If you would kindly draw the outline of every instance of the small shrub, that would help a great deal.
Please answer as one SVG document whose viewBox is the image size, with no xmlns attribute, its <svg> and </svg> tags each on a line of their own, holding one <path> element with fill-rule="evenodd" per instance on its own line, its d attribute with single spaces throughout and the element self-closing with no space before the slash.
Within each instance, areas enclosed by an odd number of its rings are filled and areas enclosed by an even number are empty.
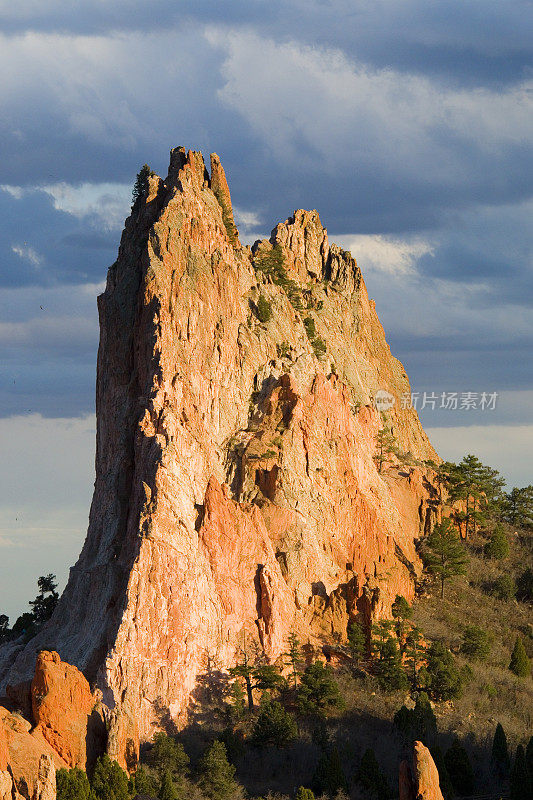
<svg viewBox="0 0 533 800">
<path fill-rule="evenodd" d="M 437 701 L 453 699 L 461 695 L 462 687 L 462 682 L 461 675 L 455 664 L 455 661 L 450 651 L 440 642 L 433 642 L 429 649 L 427 656 L 427 674 L 428 684 L 427 688 L 430 695 Z"/>
<path fill-rule="evenodd" d="M 497 525 L 491 535 L 489 541 L 485 546 L 485 553 L 487 557 L 500 560 L 509 557 L 510 548 L 506 533 L 502 525 Z"/>
<path fill-rule="evenodd" d="M 329 666 L 318 661 L 306 667 L 301 677 L 301 681 L 298 693 L 298 706 L 300 711 L 305 714 L 323 716 L 330 709 L 341 707 L 343 703 L 337 683 Z"/>
<path fill-rule="evenodd" d="M 315 355 L 318 359 L 322 358 L 325 354 L 327 350 L 326 345 L 324 341 L 321 337 L 317 337 L 312 340 L 311 344 Z"/>
<path fill-rule="evenodd" d="M 507 601 L 513 599 L 516 595 L 516 591 L 517 591 L 515 582 L 511 576 L 507 574 L 503 574 L 496 579 L 490 587 L 490 593 L 498 599 L 500 600 Z"/>
<path fill-rule="evenodd" d="M 272 307 L 271 302 L 266 299 L 263 295 L 260 295 L 255 308 L 255 312 L 258 319 L 263 323 L 267 323 L 272 317 Z"/>
<path fill-rule="evenodd" d="M 308 337 L 311 342 L 316 336 L 316 328 L 314 319 L 308 315 L 303 321 L 304 326 Z"/>
<path fill-rule="evenodd" d="M 517 599 L 523 602 L 533 602 L 533 571 L 531 568 L 527 568 L 519 577 L 517 583 L 517 589 L 516 593 Z"/>
</svg>

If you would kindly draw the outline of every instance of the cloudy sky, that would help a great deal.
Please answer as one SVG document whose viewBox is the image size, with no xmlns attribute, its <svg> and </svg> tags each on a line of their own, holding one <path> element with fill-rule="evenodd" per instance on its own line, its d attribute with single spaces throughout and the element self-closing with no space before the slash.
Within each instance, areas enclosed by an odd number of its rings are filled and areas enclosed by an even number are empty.
<svg viewBox="0 0 533 800">
<path fill-rule="evenodd" d="M 533 110 L 531 45 L 532 3 L 519 0 L 279 0 L 173 0 L 0 0 L 0 446 L 0 610 L 15 617 L 34 594 L 37 575 L 55 571 L 62 585 L 84 538 L 93 480 L 95 362 L 98 334 L 95 298 L 114 259 L 136 172 L 145 161 L 165 175 L 170 147 L 181 145 L 219 154 L 227 171 L 244 241 L 253 241 L 298 207 L 317 208 L 332 239 L 351 249 L 360 263 L 394 353 L 405 363 L 414 391 L 420 393 L 498 392 L 496 410 L 423 410 L 422 420 L 443 457 L 457 459 L 471 451 L 502 472 L 512 486 L 532 483 L 531 454 L 533 439 L 531 188 Z"/>
</svg>

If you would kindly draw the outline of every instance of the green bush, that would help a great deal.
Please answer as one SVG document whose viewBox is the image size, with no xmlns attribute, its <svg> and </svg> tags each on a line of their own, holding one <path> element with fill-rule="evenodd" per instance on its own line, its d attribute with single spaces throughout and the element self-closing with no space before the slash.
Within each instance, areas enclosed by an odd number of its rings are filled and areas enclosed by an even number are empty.
<svg viewBox="0 0 533 800">
<path fill-rule="evenodd" d="M 517 590 L 514 579 L 509 574 L 503 574 L 494 581 L 490 588 L 490 593 L 498 599 L 506 601 L 513 599 L 516 595 Z"/>
<path fill-rule="evenodd" d="M 206 751 L 201 758 L 199 766 L 199 786 L 202 792 L 211 800 L 231 800 L 242 795 L 241 788 L 235 779 L 235 767 L 229 763 L 225 746 L 221 741 L 216 740 Z"/>
<path fill-rule="evenodd" d="M 509 556 L 510 548 L 507 536 L 502 525 L 497 525 L 491 535 L 489 541 L 485 546 L 485 553 L 487 557 L 494 559 L 504 559 Z"/>
<path fill-rule="evenodd" d="M 272 307 L 270 302 L 261 294 L 259 298 L 255 307 L 255 312 L 258 319 L 263 323 L 267 323 L 272 317 Z"/>
<path fill-rule="evenodd" d="M 91 797 L 95 800 L 130 800 L 127 774 L 119 765 L 116 761 L 110 759 L 109 755 L 105 754 L 97 760 L 91 782 Z"/>
<path fill-rule="evenodd" d="M 163 733 L 157 733 L 154 738 L 152 747 L 148 756 L 148 760 L 151 767 L 157 772 L 160 779 L 166 771 L 170 772 L 172 778 L 176 778 L 185 774 L 189 765 L 189 759 L 181 743 L 177 742 L 174 738 Z"/>
<path fill-rule="evenodd" d="M 408 680 L 403 668 L 401 654 L 396 640 L 390 637 L 379 645 L 379 658 L 375 666 L 375 671 L 380 687 L 385 691 L 393 691 L 406 689 L 408 685 Z"/>
<path fill-rule="evenodd" d="M 253 730 L 252 741 L 256 746 L 264 747 L 270 745 L 278 747 L 283 747 L 289 744 L 295 740 L 297 736 L 297 727 L 295 721 L 290 713 L 286 711 L 280 703 L 276 701 L 266 701 L 262 706 Z"/>
<path fill-rule="evenodd" d="M 295 800 L 315 800 L 315 796 L 312 790 L 304 787 L 300 786 L 295 795 Z"/>
<path fill-rule="evenodd" d="M 533 571 L 531 568 L 527 568 L 518 578 L 516 595 L 519 600 L 523 602 L 533 602 Z"/>
<path fill-rule="evenodd" d="M 330 666 L 318 661 L 306 667 L 302 675 L 297 699 L 298 707 L 301 713 L 319 716 L 324 716 L 329 709 L 341 707 L 343 703 L 337 683 L 333 676 L 333 672 Z"/>
<path fill-rule="evenodd" d="M 85 772 L 78 767 L 74 767 L 69 770 L 61 767 L 56 773 L 57 800 L 87 800 L 90 789 L 89 781 Z"/>
<path fill-rule="evenodd" d="M 359 767 L 356 774 L 356 780 L 363 788 L 367 792 L 375 796 L 380 800 L 387 800 L 390 795 L 388 784 L 385 776 L 379 766 L 373 750 L 369 748 L 364 753 Z"/>
<path fill-rule="evenodd" d="M 452 654 L 441 642 L 433 642 L 427 652 L 427 663 L 426 667 L 428 686 L 427 685 L 428 692 L 432 698 L 438 701 L 452 699 L 460 696 L 462 689 L 462 679 Z"/>
<path fill-rule="evenodd" d="M 347 783 L 338 751 L 335 747 L 324 752 L 319 759 L 313 777 L 312 782 L 314 790 L 318 795 L 328 795 L 333 798 L 340 791 L 347 791 Z"/>
<path fill-rule="evenodd" d="M 303 321 L 304 326 L 308 337 L 311 342 L 316 336 L 316 328 L 314 319 L 308 315 Z"/>
<path fill-rule="evenodd" d="M 170 770 L 166 770 L 163 774 L 158 794 L 158 800 L 178 800 L 179 797 L 177 789 L 172 777 Z"/>
<path fill-rule="evenodd" d="M 464 629 L 461 647 L 461 652 L 472 660 L 485 661 L 488 657 L 492 644 L 492 637 L 488 632 L 477 626 L 471 625 Z"/>
<path fill-rule="evenodd" d="M 319 360 L 326 353 L 327 349 L 326 345 L 324 341 L 321 337 L 317 337 L 310 341 L 315 355 Z"/>
</svg>

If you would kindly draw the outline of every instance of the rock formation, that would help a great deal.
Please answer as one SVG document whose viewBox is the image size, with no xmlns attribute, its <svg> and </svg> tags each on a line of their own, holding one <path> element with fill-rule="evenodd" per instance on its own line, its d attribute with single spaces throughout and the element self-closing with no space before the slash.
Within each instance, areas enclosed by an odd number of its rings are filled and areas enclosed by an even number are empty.
<svg viewBox="0 0 533 800">
<path fill-rule="evenodd" d="M 420 741 L 414 742 L 413 762 L 412 766 L 406 759 L 400 763 L 399 785 L 399 800 L 444 800 L 440 788 L 438 771 L 429 750 Z"/>
<path fill-rule="evenodd" d="M 335 635 L 344 638 L 349 620 L 386 616 L 397 592 L 411 600 L 420 565 L 414 543 L 431 521 L 431 484 L 413 460 L 437 458 L 412 408 L 402 408 L 400 397 L 411 392 L 404 368 L 392 355 L 354 257 L 330 242 L 316 211 L 298 211 L 252 248 L 242 246 L 235 226 L 229 189 L 218 156 L 212 155 L 210 176 L 200 153 L 173 149 L 167 179 L 152 176 L 125 225 L 117 260 L 109 270 L 106 290 L 99 299 L 101 334 L 98 360 L 96 481 L 87 538 L 52 620 L 30 644 L 11 644 L 0 653 L 0 677 L 4 685 L 31 679 L 39 649 L 51 646 L 101 691 L 103 703 L 113 715 L 113 746 L 123 761 L 135 757 L 139 741 L 170 719 L 178 724 L 185 718 L 197 680 L 209 663 L 224 668 L 233 664 L 245 637 L 255 636 L 270 662 L 281 657 L 291 630 L 317 651 Z M 384 422 L 373 401 L 380 389 L 396 398 L 385 419 L 412 465 L 393 457 L 380 474 L 374 461 L 376 434 Z M 80 750 L 59 749 L 72 763 Z"/>
</svg>

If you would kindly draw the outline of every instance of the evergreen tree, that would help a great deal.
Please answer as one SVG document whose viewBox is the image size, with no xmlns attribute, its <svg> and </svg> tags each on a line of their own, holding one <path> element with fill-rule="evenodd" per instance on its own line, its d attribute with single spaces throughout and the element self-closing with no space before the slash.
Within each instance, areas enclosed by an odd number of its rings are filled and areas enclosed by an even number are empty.
<svg viewBox="0 0 533 800">
<path fill-rule="evenodd" d="M 147 194 L 148 190 L 148 180 L 150 176 L 154 174 L 148 165 L 144 164 L 137 175 L 132 192 L 132 210 L 139 200 Z"/>
<path fill-rule="evenodd" d="M 109 755 L 105 754 L 97 760 L 91 782 L 91 797 L 95 800 L 130 800 L 129 794 L 127 774 L 122 769 L 116 761 L 110 759 Z"/>
<path fill-rule="evenodd" d="M 492 745 L 491 758 L 491 766 L 494 772 L 500 779 L 505 780 L 508 778 L 510 770 L 510 759 L 506 736 L 502 725 L 498 722 L 495 732 Z"/>
<path fill-rule="evenodd" d="M 512 491 L 504 496 L 503 509 L 503 516 L 510 524 L 516 527 L 529 527 L 533 525 L 533 484 L 523 488 L 513 488 Z"/>
<path fill-rule="evenodd" d="M 517 676 L 522 678 L 528 676 L 531 668 L 529 659 L 526 653 L 523 642 L 520 636 L 517 636 L 510 660 L 509 669 Z"/>
<path fill-rule="evenodd" d="M 444 800 L 452 800 L 454 793 L 454 789 L 447 769 L 445 764 L 443 755 L 440 746 L 435 745 L 431 751 L 432 756 L 439 775 L 439 781 L 440 787 Z"/>
<path fill-rule="evenodd" d="M 415 740 L 422 741 L 427 747 L 435 737 L 437 732 L 437 722 L 428 696 L 425 692 L 421 692 L 417 699 L 413 709 L 409 709 L 404 705 L 397 711 L 394 717 L 393 723 L 395 727 L 406 741 L 413 741 Z"/>
<path fill-rule="evenodd" d="M 381 644 L 379 658 L 375 666 L 375 671 L 381 688 L 385 691 L 394 691 L 407 688 L 408 680 L 403 668 L 401 656 L 396 640 L 390 637 Z"/>
<path fill-rule="evenodd" d="M 459 742 L 456 737 L 451 747 L 445 752 L 444 761 L 447 770 L 455 792 L 458 796 L 468 796 L 474 794 L 474 779 L 472 767 L 466 750 Z"/>
<path fill-rule="evenodd" d="M 390 795 L 389 789 L 386 778 L 379 766 L 373 750 L 368 748 L 363 755 L 361 762 L 356 774 L 356 780 L 366 791 L 376 796 L 380 800 L 386 800 Z"/>
<path fill-rule="evenodd" d="M 502 525 L 496 525 L 496 526 L 491 534 L 489 541 L 485 546 L 485 553 L 489 558 L 501 560 L 507 558 L 510 552 L 510 548 L 508 538 Z"/>
<path fill-rule="evenodd" d="M 315 800 L 315 796 L 312 790 L 304 787 L 300 786 L 295 795 L 295 800 Z"/>
<path fill-rule="evenodd" d="M 160 732 L 155 735 L 153 740 L 153 744 L 148 757 L 150 766 L 156 771 L 160 780 L 168 770 L 173 780 L 186 774 L 189 764 L 189 759 L 181 743 L 176 741 L 173 737 Z"/>
<path fill-rule="evenodd" d="M 252 742 L 257 746 L 263 747 L 271 745 L 278 747 L 283 747 L 289 744 L 297 738 L 297 727 L 295 721 L 290 713 L 286 711 L 279 702 L 270 700 L 262 703 L 260 712 L 254 727 L 252 737 Z"/>
<path fill-rule="evenodd" d="M 156 782 L 152 776 L 143 766 L 139 765 L 136 770 L 134 777 L 134 794 L 143 795 L 155 796 L 157 792 L 157 787 Z"/>
<path fill-rule="evenodd" d="M 400 648 L 403 650 L 404 639 L 406 634 L 408 621 L 412 615 L 412 608 L 402 595 L 396 595 L 395 601 L 393 602 L 391 611 L 392 615 L 396 622 L 396 631 L 400 644 Z"/>
<path fill-rule="evenodd" d="M 431 696 L 437 701 L 453 699 L 460 696 L 462 689 L 462 682 L 461 675 L 455 664 L 453 656 L 443 643 L 439 642 L 433 642 L 427 652 L 427 663 L 428 689 Z"/>
<path fill-rule="evenodd" d="M 531 779 L 528 773 L 523 745 L 519 745 L 516 751 L 514 760 L 510 775 L 510 800 L 531 800 Z"/>
<path fill-rule="evenodd" d="M 348 646 L 349 652 L 354 664 L 358 664 L 365 659 L 366 651 L 366 636 L 361 626 L 356 622 L 351 622 L 348 627 Z"/>
<path fill-rule="evenodd" d="M 226 747 L 221 741 L 215 740 L 202 756 L 199 766 L 199 787 L 210 800 L 231 800 L 242 796 L 241 788 L 235 779 L 235 767 L 228 762 Z"/>
<path fill-rule="evenodd" d="M 4 614 L 0 614 L 0 644 L 8 639 L 10 634 L 9 625 L 9 617 Z"/>
<path fill-rule="evenodd" d="M 285 654 L 287 664 L 291 669 L 291 681 L 294 689 L 296 689 L 301 666 L 302 662 L 302 658 L 299 640 L 294 632 L 290 632 L 288 639 L 289 649 Z"/>
<path fill-rule="evenodd" d="M 179 796 L 176 786 L 173 781 L 171 772 L 167 769 L 163 774 L 158 794 L 158 800 L 178 800 Z"/>
<path fill-rule="evenodd" d="M 422 555 L 425 565 L 429 572 L 439 577 L 441 582 L 441 598 L 443 598 L 445 582 L 448 578 L 465 573 L 468 557 L 451 521 L 445 517 L 440 524 L 435 525 L 430 535 L 428 536 L 422 551 Z"/>
<path fill-rule="evenodd" d="M 461 652 L 469 658 L 473 660 L 484 661 L 488 658 L 492 644 L 492 637 L 488 632 L 477 626 L 471 625 L 465 628 L 463 632 L 463 637 L 461 645 Z"/>
<path fill-rule="evenodd" d="M 304 714 L 323 716 L 328 710 L 342 706 L 342 700 L 337 683 L 330 666 L 318 661 L 307 667 L 302 675 L 297 699 L 299 711 Z"/>
<path fill-rule="evenodd" d="M 376 451 L 374 458 L 379 473 L 381 473 L 384 465 L 390 458 L 390 454 L 397 454 L 398 450 L 396 441 L 390 429 L 391 428 L 383 427 L 379 429 L 376 438 Z"/>
<path fill-rule="evenodd" d="M 405 663 L 407 670 L 408 677 L 411 683 L 411 687 L 414 692 L 418 689 L 418 674 L 421 657 L 422 645 L 421 647 L 422 634 L 419 628 L 413 626 L 409 631 L 406 638 L 405 655 Z"/>
<path fill-rule="evenodd" d="M 339 790 L 347 791 L 347 783 L 338 751 L 336 748 L 332 748 L 322 753 L 315 770 L 312 781 L 313 786 L 315 793 L 321 795 L 326 794 L 333 798 Z"/>
<path fill-rule="evenodd" d="M 38 582 L 39 593 L 34 601 L 29 602 L 33 609 L 32 613 L 35 624 L 40 627 L 51 617 L 59 599 L 57 588 L 56 576 L 52 574 L 39 577 Z"/>
<path fill-rule="evenodd" d="M 89 781 L 85 772 L 77 767 L 69 769 L 61 768 L 56 772 L 56 780 L 57 800 L 88 800 L 90 789 Z"/>
</svg>

